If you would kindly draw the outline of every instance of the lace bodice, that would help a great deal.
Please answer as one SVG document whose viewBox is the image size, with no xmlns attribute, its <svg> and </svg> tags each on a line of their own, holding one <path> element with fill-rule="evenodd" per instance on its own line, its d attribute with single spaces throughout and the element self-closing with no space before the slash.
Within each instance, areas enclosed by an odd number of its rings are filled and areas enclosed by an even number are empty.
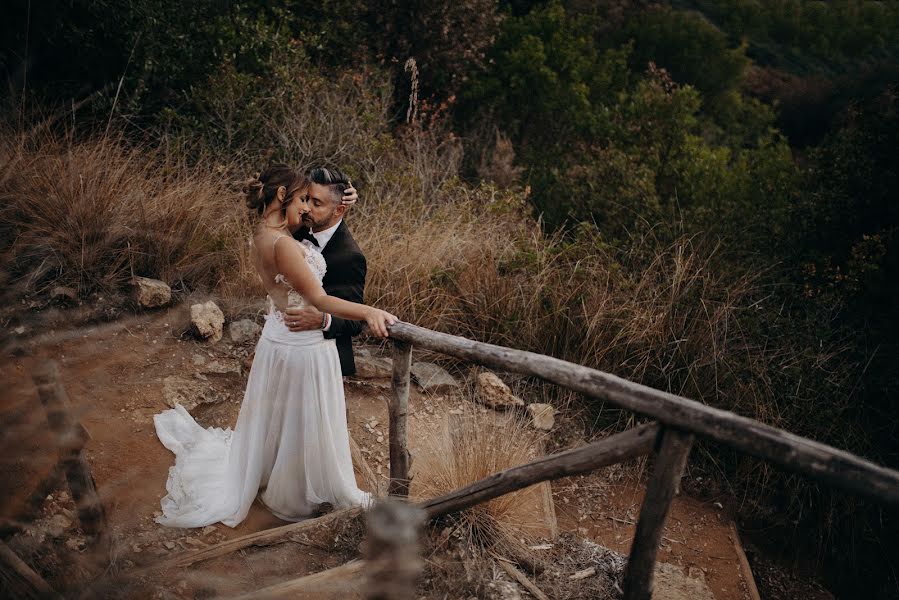
<svg viewBox="0 0 899 600">
<path fill-rule="evenodd" d="M 303 246 L 305 262 L 321 284 L 327 269 L 325 260 L 321 253 L 306 239 L 301 242 L 296 242 Z M 279 273 L 275 277 L 275 283 L 284 286 L 287 290 L 288 306 L 304 307 L 309 305 L 304 297 L 292 287 L 284 275 Z M 280 311 L 275 304 L 271 296 L 268 296 L 270 313 L 280 316 Z"/>
</svg>

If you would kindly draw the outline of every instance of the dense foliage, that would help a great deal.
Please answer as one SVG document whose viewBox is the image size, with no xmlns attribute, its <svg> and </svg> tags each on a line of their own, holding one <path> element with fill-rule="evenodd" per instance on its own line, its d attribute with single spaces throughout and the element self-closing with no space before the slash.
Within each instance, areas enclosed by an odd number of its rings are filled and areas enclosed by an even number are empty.
<svg viewBox="0 0 899 600">
<path fill-rule="evenodd" d="M 384 198 L 409 185 L 424 197 L 446 198 L 463 189 L 479 198 L 498 188 L 525 198 L 547 235 L 544 250 L 518 248 L 496 259 L 502 273 L 524 277 L 553 259 L 573 268 L 630 269 L 659 278 L 659 249 L 694 248 L 705 258 L 695 272 L 702 291 L 683 290 L 671 312 L 694 339 L 703 339 L 688 323 L 704 323 L 689 307 L 725 304 L 726 289 L 755 309 L 739 315 L 740 346 L 710 357 L 699 344 L 684 348 L 671 330 L 673 348 L 691 357 L 680 371 L 653 366 L 657 344 L 629 374 L 651 384 L 690 394 L 897 467 L 899 399 L 899 312 L 899 208 L 895 199 L 899 141 L 896 96 L 899 79 L 899 5 L 890 2 L 773 0 L 577 1 L 325 1 L 9 0 L 1 24 L 0 70 L 7 81 L 8 121 L 26 130 L 38 121 L 91 134 L 117 121 L 128 139 L 182 148 L 186 164 L 211 156 L 225 165 L 270 159 L 338 161 L 363 182 L 378 180 Z M 887 598 L 898 580 L 886 566 L 886 546 L 899 530 L 896 516 L 779 474 L 748 493 L 747 462 L 730 456 L 723 467 L 734 489 L 755 500 L 746 513 L 819 531 L 820 555 L 834 589 Z M 542 289 L 530 299 L 546 309 L 531 312 L 523 300 L 494 319 L 489 306 L 478 307 L 486 322 L 468 333 L 569 357 L 590 348 L 584 362 L 609 367 L 613 359 L 632 366 L 633 354 L 602 354 L 602 330 L 628 320 L 613 311 L 601 327 L 576 308 L 606 296 L 573 293 L 561 299 Z M 550 348 L 537 339 L 516 336 L 509 314 L 550 322 L 565 340 Z M 723 364 L 714 392 L 694 381 L 690 364 Z M 465 277 L 441 271 L 426 280 L 448 293 L 465 293 Z M 647 290 L 644 279 L 621 277 L 616 285 L 638 297 Z M 75 278 L 86 292 L 114 281 L 92 276 Z M 442 175 L 420 178 L 426 164 Z"/>
</svg>

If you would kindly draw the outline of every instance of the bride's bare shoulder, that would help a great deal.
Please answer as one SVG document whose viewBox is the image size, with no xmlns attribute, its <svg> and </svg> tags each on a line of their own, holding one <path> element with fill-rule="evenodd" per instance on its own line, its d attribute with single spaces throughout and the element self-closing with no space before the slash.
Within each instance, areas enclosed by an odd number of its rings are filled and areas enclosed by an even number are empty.
<svg viewBox="0 0 899 600">
<path fill-rule="evenodd" d="M 291 253 L 299 252 L 304 255 L 304 250 L 301 245 L 294 240 L 290 235 L 282 232 L 266 230 L 262 229 L 255 232 L 251 239 L 251 244 L 257 252 L 263 252 L 269 256 L 273 256 L 278 253 L 290 252 Z M 290 242 L 282 242 L 286 237 Z"/>
</svg>

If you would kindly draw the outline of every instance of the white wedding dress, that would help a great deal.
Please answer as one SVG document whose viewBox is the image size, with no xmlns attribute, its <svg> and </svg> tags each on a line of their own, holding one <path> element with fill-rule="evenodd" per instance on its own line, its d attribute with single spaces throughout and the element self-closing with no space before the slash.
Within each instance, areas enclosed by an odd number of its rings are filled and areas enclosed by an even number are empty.
<svg viewBox="0 0 899 600">
<path fill-rule="evenodd" d="M 181 405 L 153 416 L 159 440 L 176 455 L 175 465 L 170 468 L 166 485 L 167 495 L 161 500 L 162 514 L 155 522 L 172 527 L 198 527 L 221 522 L 233 528 L 244 520 L 259 490 L 261 503 L 282 520 L 297 521 L 310 517 L 320 504 L 327 502 L 338 508 L 371 504 L 372 495 L 357 488 L 351 459 L 340 364 L 334 340 L 325 340 L 321 330 L 290 332 L 270 295 L 270 307 L 256 350 L 235 430 L 212 427 L 202 428 Z M 306 263 L 321 282 L 326 270 L 324 258 L 307 242 L 303 242 Z M 287 289 L 288 305 L 303 306 L 307 304 L 280 274 L 274 280 Z"/>
</svg>

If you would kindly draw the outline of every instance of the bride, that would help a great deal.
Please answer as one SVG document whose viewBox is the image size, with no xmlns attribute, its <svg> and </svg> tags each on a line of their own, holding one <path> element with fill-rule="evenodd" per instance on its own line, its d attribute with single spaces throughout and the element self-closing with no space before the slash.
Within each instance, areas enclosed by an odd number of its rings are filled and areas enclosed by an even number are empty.
<svg viewBox="0 0 899 600">
<path fill-rule="evenodd" d="M 356 486 L 350 452 L 340 365 L 334 340 L 325 340 L 321 330 L 290 332 L 285 325 L 282 312 L 289 306 L 308 306 L 349 319 L 365 321 L 373 334 L 387 338 L 387 327 L 398 319 L 385 311 L 326 295 L 320 284 L 327 268 L 321 254 L 310 249 L 308 241 L 298 242 L 291 237 L 290 228 L 296 229 L 309 209 L 305 196 L 307 182 L 304 176 L 284 165 L 273 165 L 246 186 L 247 205 L 261 215 L 252 241 L 254 265 L 268 294 L 270 308 L 256 350 L 235 430 L 201 427 L 181 405 L 153 416 L 159 440 L 176 455 L 176 463 L 170 469 L 166 486 L 168 494 L 161 501 L 163 515 L 155 521 L 169 527 L 198 527 L 221 522 L 233 528 L 244 520 L 259 490 L 261 503 L 282 520 L 295 521 L 311 517 L 323 502 L 338 507 L 371 504 L 371 495 Z"/>
</svg>

